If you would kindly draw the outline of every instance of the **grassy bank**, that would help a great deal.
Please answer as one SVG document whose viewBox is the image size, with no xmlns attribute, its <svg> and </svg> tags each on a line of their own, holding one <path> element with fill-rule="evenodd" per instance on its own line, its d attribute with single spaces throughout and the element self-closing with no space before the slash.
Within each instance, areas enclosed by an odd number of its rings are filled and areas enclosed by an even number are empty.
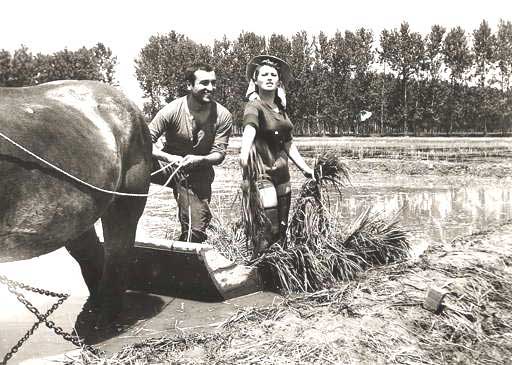
<svg viewBox="0 0 512 365">
<path fill-rule="evenodd" d="M 512 157 L 512 138 L 461 138 L 437 137 L 433 138 L 411 137 L 296 137 L 294 140 L 305 155 L 313 154 L 322 149 L 334 150 L 340 154 L 349 158 L 382 158 L 428 160 L 457 161 L 468 161 L 477 159 Z M 236 154 L 240 145 L 240 138 L 235 137 L 230 140 L 230 151 Z"/>
<path fill-rule="evenodd" d="M 512 170 L 512 138 L 455 138 L 441 137 L 431 138 L 409 137 L 314 137 L 298 137 L 294 139 L 301 153 L 308 159 L 312 159 L 320 153 L 327 150 L 335 153 L 346 161 L 352 173 L 373 173 L 415 175 L 425 175 L 429 174 L 442 175 L 448 174 L 487 177 L 504 177 L 511 176 Z M 237 157 L 240 145 L 240 138 L 235 137 L 230 140 L 228 157 L 221 168 L 238 169 Z"/>
</svg>

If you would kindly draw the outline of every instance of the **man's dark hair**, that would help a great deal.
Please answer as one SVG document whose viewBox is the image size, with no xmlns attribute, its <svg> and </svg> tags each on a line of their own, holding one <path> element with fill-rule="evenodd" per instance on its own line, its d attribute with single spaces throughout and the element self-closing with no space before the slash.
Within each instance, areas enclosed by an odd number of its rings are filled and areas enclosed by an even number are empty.
<svg viewBox="0 0 512 365">
<path fill-rule="evenodd" d="M 196 63 L 195 63 L 190 66 L 186 68 L 184 75 L 185 81 L 186 81 L 193 85 L 195 81 L 195 75 L 194 73 L 198 70 L 202 70 L 208 72 L 214 71 L 214 68 L 210 65 L 206 63 L 200 62 Z"/>
</svg>

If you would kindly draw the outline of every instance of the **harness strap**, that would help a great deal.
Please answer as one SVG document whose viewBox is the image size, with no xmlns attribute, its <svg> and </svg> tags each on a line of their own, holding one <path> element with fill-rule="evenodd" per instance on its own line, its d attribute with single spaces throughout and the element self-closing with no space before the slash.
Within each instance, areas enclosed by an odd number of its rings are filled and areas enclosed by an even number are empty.
<svg viewBox="0 0 512 365">
<path fill-rule="evenodd" d="M 175 174 L 179 171 L 182 166 L 180 162 L 176 168 L 162 187 L 158 190 L 150 194 L 128 193 L 118 192 L 100 188 L 84 181 L 77 177 L 67 172 L 55 165 L 47 161 L 29 150 L 11 139 L 1 132 L 0 133 L 0 137 L 1 137 L 23 151 L 50 167 L 75 181 L 92 189 L 101 192 L 118 196 L 143 197 L 147 197 L 158 194 L 165 188 L 169 185 L 171 181 Z M 152 173 L 151 176 L 162 171 L 175 163 L 169 163 L 160 169 Z"/>
</svg>

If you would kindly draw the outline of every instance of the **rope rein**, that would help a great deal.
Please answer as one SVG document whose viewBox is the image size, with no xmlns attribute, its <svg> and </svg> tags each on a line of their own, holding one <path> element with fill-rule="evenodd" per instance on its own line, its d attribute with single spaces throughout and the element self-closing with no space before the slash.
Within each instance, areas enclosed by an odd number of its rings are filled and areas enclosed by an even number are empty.
<svg viewBox="0 0 512 365">
<path fill-rule="evenodd" d="M 0 133 L 0 137 L 1 137 L 26 153 L 37 159 L 39 161 L 68 177 L 75 181 L 92 189 L 100 192 L 114 195 L 119 196 L 142 197 L 149 197 L 158 194 L 164 190 L 169 184 L 175 175 L 182 167 L 181 163 L 177 165 L 175 170 L 166 181 L 164 185 L 160 187 L 160 189 L 154 192 L 146 194 L 134 193 L 128 193 L 118 192 L 110 190 L 100 188 L 84 181 L 77 177 L 67 172 L 55 165 L 47 161 L 11 139 L 1 132 Z M 152 176 L 164 170 L 170 166 L 176 164 L 175 162 L 172 162 L 165 165 L 165 166 L 154 172 L 150 174 Z"/>
</svg>

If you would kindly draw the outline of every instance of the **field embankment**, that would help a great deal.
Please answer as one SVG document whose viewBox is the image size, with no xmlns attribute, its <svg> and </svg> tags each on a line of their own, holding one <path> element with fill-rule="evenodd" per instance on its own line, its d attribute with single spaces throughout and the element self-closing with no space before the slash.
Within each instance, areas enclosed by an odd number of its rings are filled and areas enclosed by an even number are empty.
<svg viewBox="0 0 512 365">
<path fill-rule="evenodd" d="M 373 173 L 399 175 L 466 175 L 484 177 L 505 177 L 512 176 L 512 138 L 455 138 L 441 137 L 437 138 L 391 137 L 370 137 L 366 138 L 358 137 L 296 137 L 295 141 L 304 157 L 311 159 L 326 150 L 333 151 L 346 160 L 352 173 Z M 234 137 L 230 143 L 230 153 L 224 165 L 225 169 L 238 167 L 236 159 L 240 144 L 240 138 Z"/>
</svg>

